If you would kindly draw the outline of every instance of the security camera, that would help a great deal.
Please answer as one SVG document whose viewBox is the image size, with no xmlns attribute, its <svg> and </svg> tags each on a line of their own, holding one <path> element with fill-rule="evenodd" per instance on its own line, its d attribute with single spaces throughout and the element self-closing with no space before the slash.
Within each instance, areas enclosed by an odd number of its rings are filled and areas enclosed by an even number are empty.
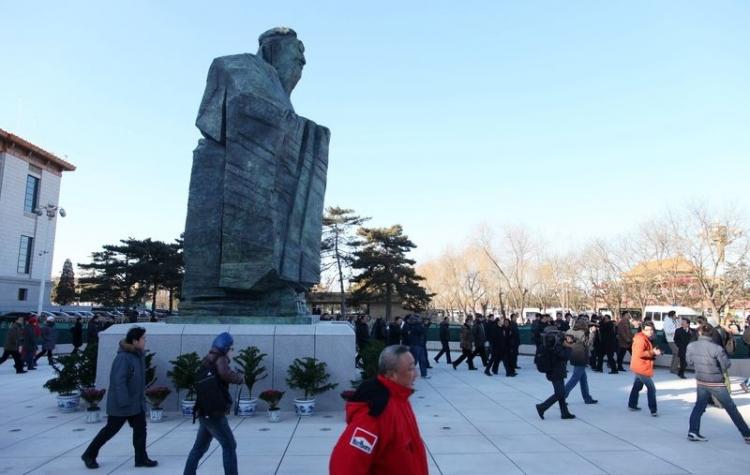
<svg viewBox="0 0 750 475">
<path fill-rule="evenodd" d="M 62 208 L 60 208 L 59 211 L 60 216 L 64 218 L 65 216 L 66 218 L 66 211 Z"/>
</svg>

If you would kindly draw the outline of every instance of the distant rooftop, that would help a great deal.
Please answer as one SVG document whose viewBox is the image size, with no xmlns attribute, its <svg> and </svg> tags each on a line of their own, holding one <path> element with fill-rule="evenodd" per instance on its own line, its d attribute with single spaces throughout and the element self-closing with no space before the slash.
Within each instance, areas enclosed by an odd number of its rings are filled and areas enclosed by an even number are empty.
<svg viewBox="0 0 750 475">
<path fill-rule="evenodd" d="M 37 158 L 55 165 L 63 171 L 73 171 L 77 169 L 74 165 L 30 142 L 18 136 L 4 130 L 0 128 L 0 150 L 18 155 L 20 153 L 20 158 L 33 156 Z"/>
</svg>

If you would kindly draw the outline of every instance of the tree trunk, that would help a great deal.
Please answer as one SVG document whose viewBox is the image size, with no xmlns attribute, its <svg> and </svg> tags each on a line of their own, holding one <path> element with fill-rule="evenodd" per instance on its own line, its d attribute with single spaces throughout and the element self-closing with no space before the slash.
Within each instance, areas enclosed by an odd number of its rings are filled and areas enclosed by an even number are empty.
<svg viewBox="0 0 750 475">
<path fill-rule="evenodd" d="M 170 288 L 169 291 L 169 313 L 170 315 L 173 311 L 173 299 L 174 289 Z"/>
<path fill-rule="evenodd" d="M 344 289 L 343 278 L 343 271 L 341 261 L 341 257 L 339 252 L 338 241 L 338 233 L 335 240 L 335 254 L 336 258 L 339 277 L 340 288 L 341 298 L 341 315 L 343 319 L 347 313 L 346 304 L 346 297 Z"/>
<path fill-rule="evenodd" d="M 152 314 L 156 309 L 156 303 L 158 286 L 157 282 L 153 282 L 152 304 Z"/>
<path fill-rule="evenodd" d="M 385 318 L 386 322 L 390 322 L 391 321 L 392 299 L 392 290 L 390 285 L 386 285 L 386 301 Z"/>
</svg>

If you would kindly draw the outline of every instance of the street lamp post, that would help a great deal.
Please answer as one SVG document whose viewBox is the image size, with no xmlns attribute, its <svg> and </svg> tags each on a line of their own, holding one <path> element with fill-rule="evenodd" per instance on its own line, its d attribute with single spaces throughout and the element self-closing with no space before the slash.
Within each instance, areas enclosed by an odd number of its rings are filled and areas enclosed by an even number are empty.
<svg viewBox="0 0 750 475">
<path fill-rule="evenodd" d="M 52 221 L 58 214 L 62 217 L 66 217 L 66 213 L 64 209 L 55 205 L 49 204 L 48 205 L 35 209 L 34 212 L 37 216 L 37 219 L 45 214 L 48 218 L 47 226 L 46 228 L 44 246 L 45 248 L 49 246 L 50 237 L 52 226 Z M 41 318 L 43 308 L 43 304 L 45 285 L 45 281 L 47 266 L 47 257 L 51 250 L 44 249 L 42 248 L 38 254 L 41 258 L 40 279 L 40 285 L 37 306 L 37 315 Z"/>
</svg>

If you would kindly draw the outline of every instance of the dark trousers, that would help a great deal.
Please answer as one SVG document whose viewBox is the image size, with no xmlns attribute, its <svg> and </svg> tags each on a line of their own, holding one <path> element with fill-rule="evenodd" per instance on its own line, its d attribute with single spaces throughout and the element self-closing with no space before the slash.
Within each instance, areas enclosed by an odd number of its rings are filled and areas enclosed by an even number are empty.
<svg viewBox="0 0 750 475">
<path fill-rule="evenodd" d="M 656 388 L 651 377 L 635 374 L 635 379 L 631 391 L 628 404 L 630 408 L 636 408 L 637 406 L 640 391 L 641 391 L 645 385 L 647 389 L 647 397 L 649 409 L 652 414 L 657 412 Z"/>
<path fill-rule="evenodd" d="M 41 352 L 37 353 L 34 359 L 35 364 L 40 358 L 46 354 L 49 362 L 50 366 L 54 366 L 53 355 L 52 350 L 44 350 L 44 348 Z"/>
<path fill-rule="evenodd" d="M 9 357 L 12 357 L 14 361 L 14 366 L 17 372 L 19 373 L 23 371 L 23 362 L 20 355 L 19 351 L 15 350 L 16 351 L 10 350 L 5 350 L 0 358 L 0 364 L 4 363 Z"/>
<path fill-rule="evenodd" d="M 476 345 L 475 350 L 473 354 L 473 357 L 480 356 L 483 366 L 487 366 L 488 362 L 487 353 L 485 349 L 484 345 Z"/>
<path fill-rule="evenodd" d="M 513 351 L 510 352 L 509 358 L 509 364 L 510 366 L 513 370 L 521 368 L 518 365 L 518 357 L 519 351 L 517 346 Z"/>
<path fill-rule="evenodd" d="M 744 438 L 745 437 L 750 437 L 750 430 L 747 424 L 738 410 L 725 386 L 715 387 L 710 387 L 697 385 L 697 394 L 696 403 L 690 416 L 689 427 L 689 432 L 700 434 L 700 423 L 702 415 L 705 411 L 707 405 L 711 396 L 718 400 Z"/>
<path fill-rule="evenodd" d="M 627 348 L 619 347 L 617 353 L 617 367 L 619 371 L 623 371 L 625 370 L 623 366 L 625 354 L 630 353 L 632 358 L 632 352 L 631 348 Z"/>
<path fill-rule="evenodd" d="M 456 367 L 461 364 L 465 360 L 466 360 L 469 368 L 473 370 L 474 366 L 473 360 L 474 356 L 472 350 L 462 349 L 462 355 L 458 359 L 453 362 L 453 366 Z"/>
<path fill-rule="evenodd" d="M 36 367 L 35 360 L 34 358 L 36 353 L 36 347 L 31 348 L 24 348 L 23 355 L 23 359 L 25 364 L 28 369 L 32 369 Z"/>
<path fill-rule="evenodd" d="M 184 470 L 183 475 L 195 475 L 201 457 L 206 453 L 210 446 L 212 439 L 216 439 L 222 447 L 223 466 L 225 475 L 238 475 L 238 465 L 236 451 L 236 442 L 227 420 L 226 416 L 214 416 L 212 417 L 203 417 L 199 418 L 199 428 L 194 445 L 188 456 Z"/>
<path fill-rule="evenodd" d="M 607 364 L 611 371 L 617 371 L 617 368 L 614 356 L 614 352 L 611 351 L 606 353 L 598 353 L 597 355 L 596 368 L 599 372 L 603 370 L 603 361 L 606 354 Z"/>
<path fill-rule="evenodd" d="M 424 378 L 427 374 L 427 358 L 425 348 L 419 345 L 414 346 L 410 346 L 410 350 L 415 360 L 415 362 L 419 364 L 420 371 L 420 375 Z"/>
<path fill-rule="evenodd" d="M 683 376 L 687 367 L 686 356 L 686 347 L 685 349 L 681 349 L 678 353 L 679 362 L 679 366 L 678 375 Z"/>
<path fill-rule="evenodd" d="M 108 416 L 106 425 L 99 432 L 92 441 L 84 453 L 85 456 L 95 458 L 97 457 L 102 446 L 121 430 L 126 421 L 132 427 L 133 431 L 132 440 L 135 452 L 135 463 L 143 462 L 148 459 L 146 451 L 146 424 L 145 413 L 142 412 L 136 415 L 124 417 L 118 416 Z"/>
<path fill-rule="evenodd" d="M 487 373 L 491 370 L 493 374 L 498 374 L 499 366 L 500 361 L 502 360 L 504 366 L 506 377 L 514 372 L 514 368 L 510 364 L 508 355 L 503 353 L 499 351 L 492 351 L 492 357 L 488 363 L 487 367 L 485 372 Z"/>
<path fill-rule="evenodd" d="M 441 347 L 442 347 L 439 353 L 435 356 L 434 361 L 438 362 L 439 358 L 444 354 L 446 355 L 446 359 L 448 364 L 452 363 L 450 350 L 448 341 L 441 341 Z"/>
<path fill-rule="evenodd" d="M 569 414 L 566 401 L 564 378 L 556 378 L 551 381 L 553 387 L 554 393 L 548 398 L 540 404 L 544 412 L 551 407 L 556 402 L 559 404 L 561 415 L 565 415 Z"/>
</svg>

